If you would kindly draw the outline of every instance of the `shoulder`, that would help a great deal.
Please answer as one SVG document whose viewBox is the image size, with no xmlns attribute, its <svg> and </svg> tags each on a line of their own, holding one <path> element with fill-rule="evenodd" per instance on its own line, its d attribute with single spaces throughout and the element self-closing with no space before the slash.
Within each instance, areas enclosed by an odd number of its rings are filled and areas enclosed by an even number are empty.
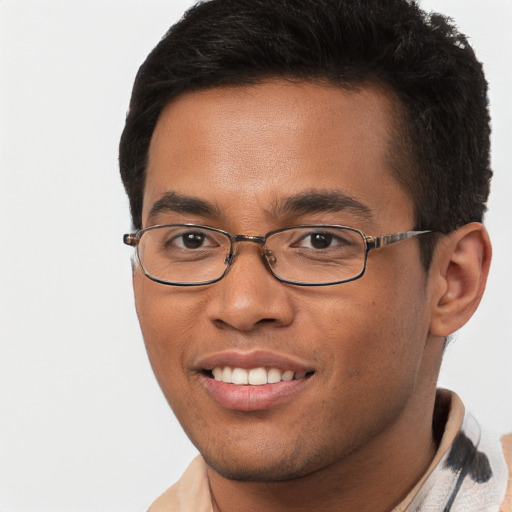
<svg viewBox="0 0 512 512">
<path fill-rule="evenodd" d="M 506 493 L 504 501 L 501 507 L 501 512 L 512 512 L 512 432 L 511 434 L 505 435 L 501 438 L 501 443 L 508 470 L 508 484 Z"/>
<path fill-rule="evenodd" d="M 198 456 L 193 460 L 179 480 L 162 494 L 149 508 L 148 512 L 190 512 L 192 509 L 195 512 L 213 512 L 210 496 L 207 471 L 207 467 L 202 457 Z"/>
</svg>

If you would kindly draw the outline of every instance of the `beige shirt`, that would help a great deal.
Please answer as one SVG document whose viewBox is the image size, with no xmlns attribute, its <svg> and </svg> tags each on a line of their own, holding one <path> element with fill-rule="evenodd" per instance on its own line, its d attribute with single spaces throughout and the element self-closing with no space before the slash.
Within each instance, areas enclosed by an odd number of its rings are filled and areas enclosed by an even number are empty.
<svg viewBox="0 0 512 512">
<path fill-rule="evenodd" d="M 202 457 L 198 456 L 192 462 L 186 470 L 179 481 L 172 486 L 157 499 L 150 508 L 148 512 L 213 512 L 206 465 Z M 416 508 L 417 502 L 421 496 L 421 492 L 425 493 L 425 488 L 442 469 L 440 468 L 463 424 L 465 413 L 464 407 L 460 399 L 455 393 L 451 393 L 451 403 L 450 410 L 444 433 L 438 450 L 428 470 L 406 497 L 392 512 L 405 512 L 413 501 L 415 510 L 423 511 L 438 510 L 428 506 Z M 512 434 L 502 438 L 502 448 L 508 467 L 508 485 L 505 499 L 497 512 L 512 512 Z M 467 509 L 463 512 L 471 512 L 483 509 L 475 508 L 471 510 Z M 498 457 L 504 458 L 499 453 Z M 439 392 L 448 393 L 444 390 Z M 492 510 L 488 508 L 484 510 Z"/>
</svg>

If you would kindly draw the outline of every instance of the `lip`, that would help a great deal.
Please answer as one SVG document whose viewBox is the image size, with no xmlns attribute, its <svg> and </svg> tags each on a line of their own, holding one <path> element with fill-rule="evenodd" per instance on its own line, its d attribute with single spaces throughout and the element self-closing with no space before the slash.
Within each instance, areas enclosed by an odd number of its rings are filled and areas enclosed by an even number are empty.
<svg viewBox="0 0 512 512">
<path fill-rule="evenodd" d="M 311 372 L 315 370 L 311 365 L 283 355 L 267 351 L 257 350 L 258 351 L 245 352 L 231 351 L 212 354 L 198 361 L 194 368 L 198 371 L 211 370 L 216 367 L 236 367 L 245 369 L 249 369 L 261 367 L 272 368 L 277 368 L 281 370 L 291 370 L 295 372 Z"/>
<path fill-rule="evenodd" d="M 240 411 L 259 411 L 268 409 L 290 398 L 300 392 L 309 383 L 309 378 L 306 377 L 296 380 L 256 386 L 248 385 L 237 385 L 220 382 L 204 376 L 202 378 L 205 386 L 209 393 L 219 404 L 225 408 Z"/>
<path fill-rule="evenodd" d="M 291 370 L 295 373 L 304 372 L 309 374 L 315 370 L 312 366 L 289 357 L 265 351 L 239 352 L 232 351 L 213 354 L 204 358 L 198 363 L 196 368 L 201 374 L 201 381 L 210 395 L 218 404 L 227 409 L 242 411 L 259 411 L 268 409 L 292 398 L 308 386 L 311 375 L 299 379 L 271 384 L 257 385 L 238 385 L 221 382 L 207 376 L 205 372 L 217 367 L 226 367 L 250 369 L 259 367 L 272 368 L 277 368 L 281 370 Z"/>
</svg>

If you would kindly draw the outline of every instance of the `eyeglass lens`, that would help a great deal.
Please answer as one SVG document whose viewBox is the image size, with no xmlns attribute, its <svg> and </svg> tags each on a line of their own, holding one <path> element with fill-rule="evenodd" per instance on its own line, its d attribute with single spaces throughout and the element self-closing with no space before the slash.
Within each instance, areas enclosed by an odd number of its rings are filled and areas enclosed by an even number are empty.
<svg viewBox="0 0 512 512">
<path fill-rule="evenodd" d="M 263 253 L 271 270 L 278 278 L 292 282 L 310 284 L 323 284 L 353 279 L 363 272 L 365 261 L 365 242 L 360 232 L 347 228 L 327 226 L 308 226 L 304 227 L 287 228 L 273 233 L 267 237 Z M 222 232 L 198 226 L 160 226 L 147 230 L 142 235 L 137 248 L 140 263 L 147 275 L 157 280 L 175 284 L 184 283 L 188 284 L 209 282 L 219 279 L 224 273 L 228 265 L 232 246 L 229 236 Z"/>
</svg>

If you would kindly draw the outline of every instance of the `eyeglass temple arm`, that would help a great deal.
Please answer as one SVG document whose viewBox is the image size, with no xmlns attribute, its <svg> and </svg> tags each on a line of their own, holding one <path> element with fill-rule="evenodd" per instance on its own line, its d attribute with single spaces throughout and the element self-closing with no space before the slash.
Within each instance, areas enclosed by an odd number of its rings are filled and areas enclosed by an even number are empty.
<svg viewBox="0 0 512 512">
<path fill-rule="evenodd" d="M 405 240 L 433 232 L 433 230 L 425 230 L 423 231 L 414 231 L 400 232 L 386 235 L 382 235 L 377 237 L 367 236 L 366 240 L 368 251 L 396 243 Z"/>
<path fill-rule="evenodd" d="M 123 240 L 124 244 L 135 247 L 138 245 L 139 241 L 138 237 L 133 233 L 129 234 L 124 234 L 123 236 Z"/>
</svg>

